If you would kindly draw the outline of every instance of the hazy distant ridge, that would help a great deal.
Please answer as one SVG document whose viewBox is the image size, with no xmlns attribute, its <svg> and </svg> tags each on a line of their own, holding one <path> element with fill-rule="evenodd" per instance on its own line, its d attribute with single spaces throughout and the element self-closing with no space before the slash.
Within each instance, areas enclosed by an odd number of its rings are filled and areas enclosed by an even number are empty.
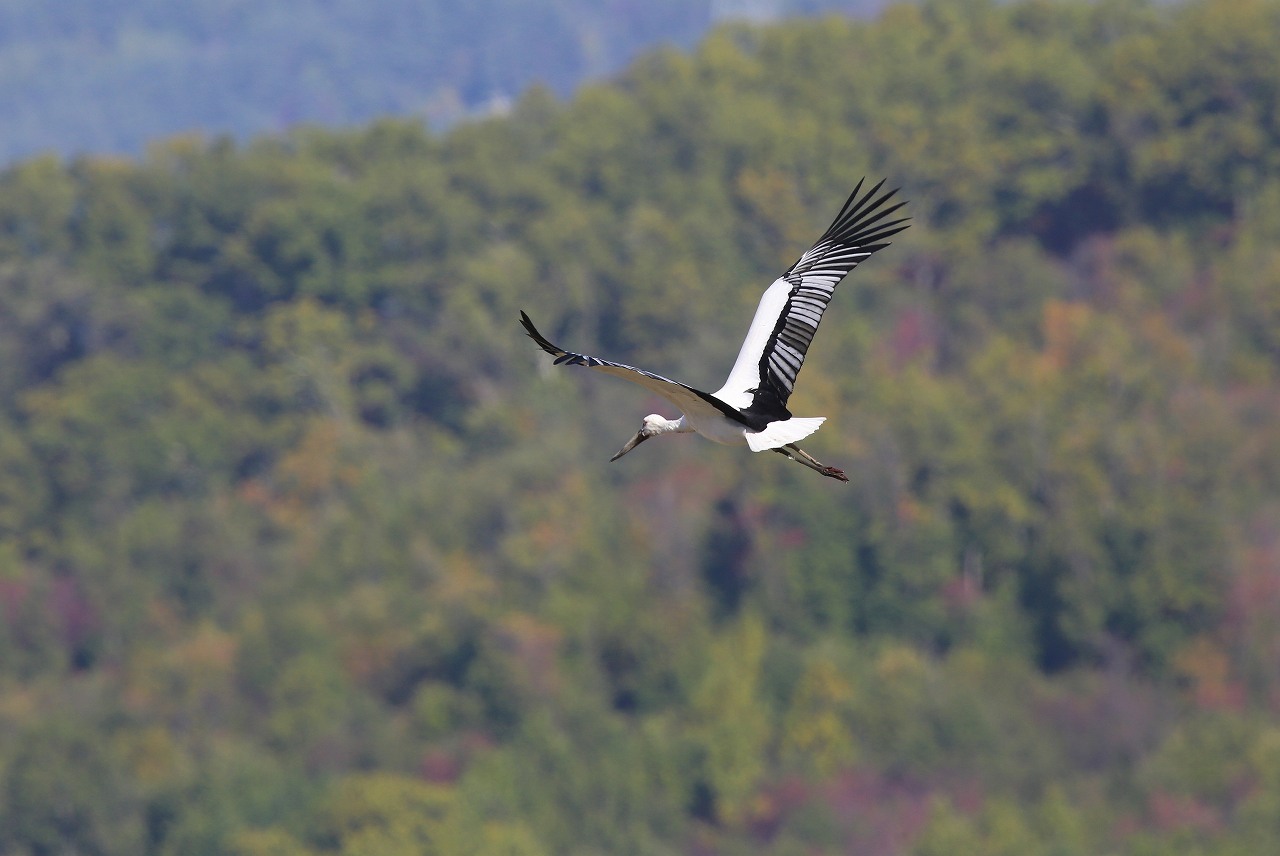
<svg viewBox="0 0 1280 856">
<path fill-rule="evenodd" d="M 59 153 L 139 153 L 150 139 L 193 130 L 239 137 L 280 130 L 295 123 L 354 124 L 385 114 L 416 115 L 441 125 L 500 104 L 536 82 L 565 95 L 585 78 L 615 71 L 642 49 L 664 42 L 688 48 L 717 20 L 735 16 L 759 21 L 817 9 L 868 10 L 884 5 L 880 0 L 700 0 L 611 0 L 554 0 L 536 4 L 489 0 L 464 4 L 411 0 L 249 3 L 242 0 L 193 0 L 179 4 L 150 0 L 6 0 L 0 3 L 0 115 L 5 117 L 0 143 L 0 162 L 50 149 Z"/>
</svg>

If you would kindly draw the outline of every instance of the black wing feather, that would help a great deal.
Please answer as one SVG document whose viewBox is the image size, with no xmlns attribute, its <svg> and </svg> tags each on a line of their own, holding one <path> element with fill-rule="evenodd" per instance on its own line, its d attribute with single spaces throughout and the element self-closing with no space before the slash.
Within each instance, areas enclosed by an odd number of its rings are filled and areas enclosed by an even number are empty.
<svg viewBox="0 0 1280 856">
<path fill-rule="evenodd" d="M 727 417 L 755 430 L 761 430 L 765 424 L 758 419 L 750 418 L 734 407 L 710 394 L 654 373 L 628 365 L 592 356 L 567 351 L 549 341 L 536 328 L 527 314 L 521 310 L 521 323 L 527 333 L 541 349 L 555 357 L 554 365 L 574 365 L 592 368 L 606 367 L 631 372 L 649 379 L 681 388 L 714 407 Z"/>
<path fill-rule="evenodd" d="M 885 203 L 898 192 L 896 188 L 878 196 L 883 180 L 860 196 L 863 180 L 859 182 L 830 226 L 818 240 L 783 276 L 793 286 L 773 332 L 763 351 L 759 367 L 761 382 L 745 415 L 781 419 L 791 418 L 786 405 L 807 352 L 836 286 L 853 268 L 874 253 L 889 245 L 888 238 L 907 228 L 909 218 L 885 219 L 907 203 L 901 202 L 885 207 Z"/>
</svg>

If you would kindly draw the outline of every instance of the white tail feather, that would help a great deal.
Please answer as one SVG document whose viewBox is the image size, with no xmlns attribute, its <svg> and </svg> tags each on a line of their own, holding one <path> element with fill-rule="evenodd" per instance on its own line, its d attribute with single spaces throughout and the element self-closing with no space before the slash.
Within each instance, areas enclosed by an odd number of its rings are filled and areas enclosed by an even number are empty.
<svg viewBox="0 0 1280 856">
<path fill-rule="evenodd" d="M 826 417 L 813 417 L 811 418 L 794 418 L 768 423 L 763 430 L 756 432 L 747 432 L 745 436 L 748 445 L 752 451 L 758 452 L 780 447 L 800 440 L 817 431 Z"/>
</svg>

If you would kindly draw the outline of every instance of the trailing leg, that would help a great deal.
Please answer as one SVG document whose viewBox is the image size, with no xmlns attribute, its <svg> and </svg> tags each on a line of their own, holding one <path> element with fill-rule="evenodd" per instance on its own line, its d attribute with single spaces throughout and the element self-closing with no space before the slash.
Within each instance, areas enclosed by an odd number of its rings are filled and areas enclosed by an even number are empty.
<svg viewBox="0 0 1280 856">
<path fill-rule="evenodd" d="M 832 466 L 825 465 L 820 462 L 794 444 L 787 444 L 781 447 L 774 448 L 773 451 L 829 477 L 845 482 L 850 481 L 842 470 Z"/>
</svg>

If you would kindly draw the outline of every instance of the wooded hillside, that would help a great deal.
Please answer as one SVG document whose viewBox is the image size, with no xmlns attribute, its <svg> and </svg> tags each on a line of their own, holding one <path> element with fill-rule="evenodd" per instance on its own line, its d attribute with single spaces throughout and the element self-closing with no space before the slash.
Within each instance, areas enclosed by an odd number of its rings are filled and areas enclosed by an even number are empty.
<svg viewBox="0 0 1280 856">
<path fill-rule="evenodd" d="M 232 143 L 168 140 L 143 161 L 30 159 L 0 176 L 0 854 L 468 855 L 473 854 L 1260 854 L 1280 837 L 1280 71 L 1280 2 L 1206 0 L 1168 9 L 1139 2 L 966 2 L 894 7 L 869 24 L 836 19 L 718 30 L 693 53 L 658 52 L 565 103 L 535 88 L 507 116 L 433 136 L 409 121 Z M 762 289 L 812 242 L 862 175 L 902 185 L 914 225 L 839 287 L 790 406 L 830 420 L 805 446 L 852 477 L 844 486 L 773 456 L 674 437 L 606 462 L 646 413 L 670 411 L 632 386 L 549 364 L 516 323 L 525 308 L 552 339 L 714 389 L 724 377 Z"/>
</svg>

